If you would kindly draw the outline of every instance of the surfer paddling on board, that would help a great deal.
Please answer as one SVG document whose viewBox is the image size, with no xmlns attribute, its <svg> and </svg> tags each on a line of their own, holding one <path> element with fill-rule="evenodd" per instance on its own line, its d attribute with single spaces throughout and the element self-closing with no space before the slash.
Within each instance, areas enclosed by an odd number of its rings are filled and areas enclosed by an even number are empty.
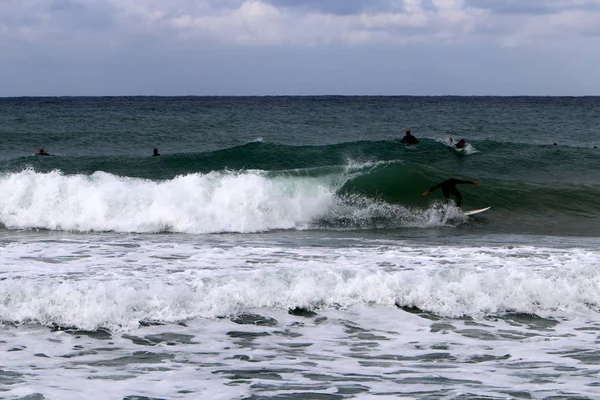
<svg viewBox="0 0 600 400">
<path fill-rule="evenodd" d="M 455 144 L 455 147 L 458 149 L 463 149 L 465 147 L 466 143 L 465 139 L 460 139 L 458 143 Z"/>
<path fill-rule="evenodd" d="M 455 145 L 452 137 L 449 137 L 449 140 L 452 145 L 457 149 L 462 149 L 464 148 L 466 144 L 466 140 L 464 139 L 460 139 Z"/>
<path fill-rule="evenodd" d="M 419 143 L 419 141 L 416 137 L 412 135 L 410 130 L 406 130 L 405 135 L 401 140 L 401 143 L 404 143 L 408 145 L 414 145 Z"/>
<path fill-rule="evenodd" d="M 468 184 L 479 185 L 479 182 L 475 181 L 469 181 L 450 178 L 439 184 L 434 186 L 422 194 L 425 196 L 437 188 L 441 188 L 446 201 L 448 203 L 451 193 L 456 199 L 456 203 L 457 207 L 460 207 L 462 200 L 462 196 L 455 186 L 458 184 Z"/>
</svg>

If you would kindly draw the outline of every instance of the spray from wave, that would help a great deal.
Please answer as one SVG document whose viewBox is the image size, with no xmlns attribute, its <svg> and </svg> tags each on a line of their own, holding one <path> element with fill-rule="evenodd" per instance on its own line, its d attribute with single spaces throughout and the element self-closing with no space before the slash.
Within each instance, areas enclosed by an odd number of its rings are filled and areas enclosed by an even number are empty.
<svg viewBox="0 0 600 400">
<path fill-rule="evenodd" d="M 120 177 L 98 171 L 90 176 L 80 175 L 65 176 L 59 172 L 39 173 L 27 170 L 0 179 L 0 190 L 5 194 L 0 200 L 1 208 L 0 217 L 5 226 L 12 228 L 39 228 L 81 231 L 154 232 L 168 231 L 190 233 L 223 232 L 253 232 L 274 229 L 289 229 L 306 227 L 307 223 L 326 212 L 334 196 L 335 189 L 302 178 L 286 179 L 269 179 L 259 172 L 213 172 L 206 174 L 190 174 L 159 182 L 135 178 Z"/>
</svg>

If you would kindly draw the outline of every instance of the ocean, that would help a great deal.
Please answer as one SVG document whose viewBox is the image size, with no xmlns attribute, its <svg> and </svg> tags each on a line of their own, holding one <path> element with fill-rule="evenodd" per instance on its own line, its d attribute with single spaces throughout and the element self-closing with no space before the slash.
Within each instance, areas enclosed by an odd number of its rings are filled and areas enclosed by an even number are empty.
<svg viewBox="0 0 600 400">
<path fill-rule="evenodd" d="M 177 399 L 596 399 L 600 397 L 600 135 L 600 97 L 354 97 L 323 96 L 317 97 L 88 97 L 0 98 L 0 399 L 115 399 L 138 400 Z M 452 203 L 446 204 L 440 189 L 423 196 L 427 189 L 450 177 L 481 183 L 457 185 L 463 197 L 462 211 L 492 206 L 487 212 L 467 217 Z M 399 142 L 409 128 L 421 143 L 410 147 Z M 448 138 L 468 140 L 465 150 L 456 150 Z M 35 155 L 41 147 L 53 156 Z"/>
</svg>

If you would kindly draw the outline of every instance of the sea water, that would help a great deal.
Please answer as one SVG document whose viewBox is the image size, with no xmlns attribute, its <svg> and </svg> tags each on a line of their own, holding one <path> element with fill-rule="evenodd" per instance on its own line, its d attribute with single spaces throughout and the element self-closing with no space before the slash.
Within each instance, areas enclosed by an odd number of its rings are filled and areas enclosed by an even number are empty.
<svg viewBox="0 0 600 400">
<path fill-rule="evenodd" d="M 600 355 L 600 238 L 598 203 L 600 172 L 598 98 L 325 97 L 223 98 L 43 98 L 1 99 L 0 209 L 0 397 L 11 399 L 297 399 L 416 398 L 424 399 L 598 398 Z M 464 209 L 493 207 L 480 215 L 465 218 L 455 206 L 445 204 L 439 189 L 425 198 L 421 193 L 448 177 L 480 181 L 480 186 L 460 185 Z M 398 141 L 408 128 L 421 140 L 417 146 L 405 146 Z M 467 139 L 469 151 L 457 151 L 448 144 L 448 136 Z M 55 156 L 34 156 L 40 146 Z M 155 146 L 162 156 L 150 157 Z"/>
</svg>

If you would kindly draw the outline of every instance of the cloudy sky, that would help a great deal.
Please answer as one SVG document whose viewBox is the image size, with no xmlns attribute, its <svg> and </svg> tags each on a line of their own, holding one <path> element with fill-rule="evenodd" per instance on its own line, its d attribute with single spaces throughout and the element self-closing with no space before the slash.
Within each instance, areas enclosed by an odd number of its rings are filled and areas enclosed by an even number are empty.
<svg viewBox="0 0 600 400">
<path fill-rule="evenodd" d="M 354 95 L 600 95 L 600 0 L 0 0 L 0 96 L 65 95 L 286 95 L 333 94 Z"/>
</svg>

